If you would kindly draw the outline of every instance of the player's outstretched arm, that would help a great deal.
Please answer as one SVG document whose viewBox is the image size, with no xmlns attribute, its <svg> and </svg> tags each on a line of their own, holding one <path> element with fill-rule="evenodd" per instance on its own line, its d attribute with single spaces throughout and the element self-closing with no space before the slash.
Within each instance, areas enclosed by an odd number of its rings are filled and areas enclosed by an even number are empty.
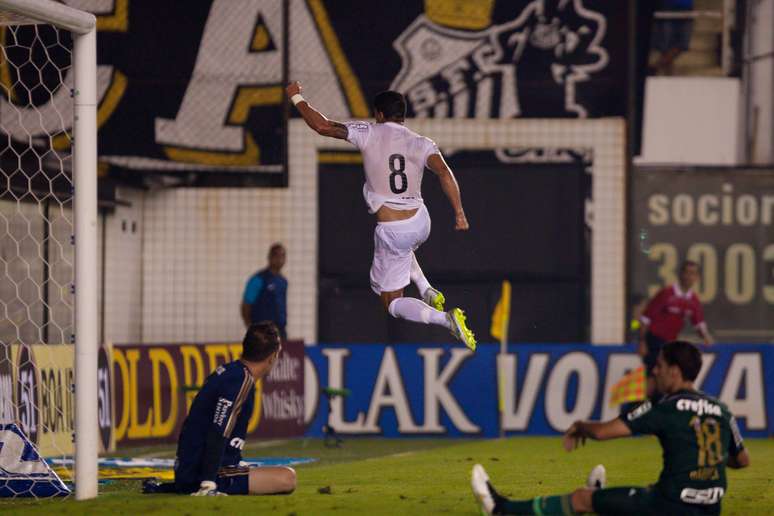
<svg viewBox="0 0 774 516">
<path fill-rule="evenodd" d="M 341 139 L 346 139 L 348 134 L 348 130 L 346 126 L 339 122 L 331 120 L 311 106 L 301 94 L 302 88 L 298 81 L 293 81 L 287 86 L 286 91 L 287 95 L 294 104 L 309 127 L 320 135 Z"/>
<path fill-rule="evenodd" d="M 442 189 L 447 197 L 455 213 L 455 230 L 468 230 L 469 226 L 462 204 L 459 186 L 454 175 L 440 154 L 431 154 L 427 160 L 427 166 L 438 176 Z"/>
<path fill-rule="evenodd" d="M 211 425 L 214 426 L 206 430 L 205 447 L 201 467 L 201 477 L 200 490 L 193 496 L 201 496 L 217 494 L 217 485 L 215 481 L 221 464 L 227 438 L 215 425 Z"/>
<path fill-rule="evenodd" d="M 619 418 L 614 419 L 606 422 L 594 422 L 576 421 L 565 433 L 563 437 L 563 443 L 564 447 L 567 451 L 571 451 L 585 444 L 586 439 L 601 440 L 606 440 L 633 435 L 628 426 Z"/>
<path fill-rule="evenodd" d="M 706 323 L 702 323 L 696 326 L 696 330 L 697 332 L 703 340 L 704 345 L 714 345 L 714 340 L 707 328 Z"/>
<path fill-rule="evenodd" d="M 216 392 L 217 400 L 213 413 L 208 417 L 210 421 L 206 427 L 198 429 L 205 434 L 205 444 L 199 468 L 200 484 L 200 490 L 195 495 L 200 496 L 217 494 L 217 487 L 216 482 L 226 446 L 241 414 L 243 404 L 251 391 L 255 381 L 244 370 L 241 377 L 230 377 L 222 376 Z"/>
</svg>

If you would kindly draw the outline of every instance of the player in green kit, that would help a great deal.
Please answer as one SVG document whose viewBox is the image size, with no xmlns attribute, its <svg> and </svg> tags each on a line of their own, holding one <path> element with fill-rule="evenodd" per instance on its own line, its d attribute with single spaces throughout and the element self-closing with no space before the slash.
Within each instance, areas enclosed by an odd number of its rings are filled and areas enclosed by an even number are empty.
<svg viewBox="0 0 774 516">
<path fill-rule="evenodd" d="M 648 487 L 623 487 L 605 488 L 604 469 L 599 465 L 590 475 L 588 486 L 566 495 L 538 497 L 528 500 L 510 500 L 498 494 L 489 482 L 487 474 L 480 465 L 474 466 L 471 480 L 474 494 L 487 514 L 575 515 L 580 513 L 656 515 L 714 515 L 720 513 L 722 499 L 727 487 L 725 467 L 742 468 L 749 465 L 749 458 L 733 416 L 722 402 L 693 388 L 693 383 L 701 368 L 702 359 L 699 350 L 687 341 L 673 341 L 663 346 L 654 369 L 657 389 L 666 396 L 656 405 L 646 402 L 620 417 L 607 422 L 575 422 L 564 435 L 564 446 L 569 451 L 585 443 L 585 439 L 604 440 L 640 434 L 656 435 L 663 450 L 663 468 L 657 483 Z"/>
</svg>

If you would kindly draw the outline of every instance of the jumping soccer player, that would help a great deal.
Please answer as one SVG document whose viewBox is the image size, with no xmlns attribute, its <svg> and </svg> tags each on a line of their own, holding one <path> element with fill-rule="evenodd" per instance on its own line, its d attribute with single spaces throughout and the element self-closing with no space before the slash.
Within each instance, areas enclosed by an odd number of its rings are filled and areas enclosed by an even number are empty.
<svg viewBox="0 0 774 516">
<path fill-rule="evenodd" d="M 471 481 L 474 494 L 486 514 L 515 514 L 572 515 L 582 513 L 659 515 L 663 514 L 696 515 L 720 515 L 721 501 L 727 487 L 725 467 L 742 468 L 749 466 L 749 458 L 733 416 L 722 402 L 694 389 L 693 382 L 701 369 L 702 359 L 699 350 L 688 342 L 674 341 L 664 345 L 659 353 L 654 370 L 657 387 L 665 396 L 656 406 L 647 401 L 621 417 L 602 423 L 576 421 L 564 434 L 564 448 L 570 451 L 585 443 L 585 439 L 605 440 L 637 434 L 651 434 L 657 436 L 663 450 L 663 468 L 657 484 L 647 487 L 626 487 L 604 488 L 604 478 L 599 488 L 585 487 L 567 495 L 539 497 L 528 500 L 510 500 L 498 494 L 489 482 L 487 474 L 480 465 L 474 466 Z"/>
<path fill-rule="evenodd" d="M 464 312 L 457 307 L 443 313 L 445 297 L 430 285 L 419 266 L 414 252 L 430 236 L 431 220 L 421 195 L 421 184 L 425 166 L 439 177 L 441 186 L 455 213 L 455 230 L 466 231 L 469 227 L 463 208 L 458 184 L 435 143 L 405 127 L 406 101 L 402 94 L 394 91 L 387 91 L 377 94 L 373 102 L 376 123 L 358 121 L 343 123 L 330 120 L 310 105 L 301 94 L 301 84 L 294 82 L 287 87 L 286 92 L 310 128 L 324 136 L 346 140 L 359 148 L 363 157 L 366 178 L 363 192 L 369 212 L 376 215 L 377 225 L 374 234 L 374 254 L 370 275 L 371 287 L 381 299 L 386 310 L 394 317 L 416 322 L 443 326 L 472 350 L 476 348 L 475 336 L 467 327 Z M 403 297 L 403 289 L 411 282 L 415 283 L 423 300 Z"/>
<path fill-rule="evenodd" d="M 229 494 L 288 494 L 296 489 L 296 472 L 290 467 L 256 467 L 240 466 L 241 452 L 244 445 L 248 422 L 253 410 L 255 395 L 255 382 L 268 374 L 276 361 L 281 349 L 279 333 L 275 323 L 264 321 L 249 326 L 245 334 L 241 359 L 218 367 L 206 380 L 202 388 L 197 394 L 184 421 L 178 443 L 174 483 L 147 483 L 142 487 L 145 493 L 167 492 L 188 493 L 198 496 Z"/>
</svg>

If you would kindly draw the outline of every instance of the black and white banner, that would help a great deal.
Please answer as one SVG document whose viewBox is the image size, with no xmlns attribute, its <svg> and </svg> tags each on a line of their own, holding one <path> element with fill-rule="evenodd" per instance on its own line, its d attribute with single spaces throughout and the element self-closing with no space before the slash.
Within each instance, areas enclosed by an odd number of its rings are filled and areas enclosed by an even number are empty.
<svg viewBox="0 0 774 516">
<path fill-rule="evenodd" d="M 124 171 L 176 172 L 198 177 L 213 173 L 257 173 L 276 177 L 275 185 L 286 184 L 283 163 L 285 120 L 283 79 L 299 80 L 305 85 L 305 96 L 325 113 L 341 119 L 370 117 L 370 98 L 389 87 L 407 94 L 411 116 L 441 118 L 583 117 L 623 116 L 626 104 L 627 8 L 599 0 L 484 0 L 470 3 L 453 0 L 406 1 L 308 0 L 238 0 L 131 2 L 127 0 L 64 0 L 67 5 L 96 13 L 98 24 L 99 153 L 103 163 Z M 45 120 L 31 128 L 4 124 L 12 139 L 45 143 L 52 128 L 61 124 L 59 111 L 46 104 L 37 105 L 33 94 L 30 105 L 22 106 L 22 120 L 36 108 Z M 1 109 L 11 109 L 9 99 L 22 98 L 38 79 L 37 68 L 11 63 L 0 76 L 8 96 L 0 101 Z M 4 31 L 5 44 L 33 45 L 34 29 L 26 28 L 12 35 Z M 62 95 L 53 92 L 57 102 L 68 96 L 72 70 L 66 70 Z M 57 74 L 55 67 L 44 67 L 43 74 Z M 287 56 L 282 42 L 289 41 Z M 53 103 L 50 96 L 41 103 Z"/>
</svg>

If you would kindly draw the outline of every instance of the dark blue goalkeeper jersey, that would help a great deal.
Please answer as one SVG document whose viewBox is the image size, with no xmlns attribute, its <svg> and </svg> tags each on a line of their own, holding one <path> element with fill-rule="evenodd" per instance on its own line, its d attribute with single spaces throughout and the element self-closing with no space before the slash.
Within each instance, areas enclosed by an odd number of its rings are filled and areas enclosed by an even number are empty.
<svg viewBox="0 0 774 516">
<path fill-rule="evenodd" d="M 240 461 L 249 418 L 253 410 L 255 394 L 255 382 L 247 367 L 239 360 L 218 367 L 206 380 L 202 388 L 195 397 L 182 428 L 177 449 L 177 458 L 175 466 L 175 483 L 181 488 L 195 488 L 203 480 L 215 481 L 219 468 L 237 465 Z"/>
</svg>

